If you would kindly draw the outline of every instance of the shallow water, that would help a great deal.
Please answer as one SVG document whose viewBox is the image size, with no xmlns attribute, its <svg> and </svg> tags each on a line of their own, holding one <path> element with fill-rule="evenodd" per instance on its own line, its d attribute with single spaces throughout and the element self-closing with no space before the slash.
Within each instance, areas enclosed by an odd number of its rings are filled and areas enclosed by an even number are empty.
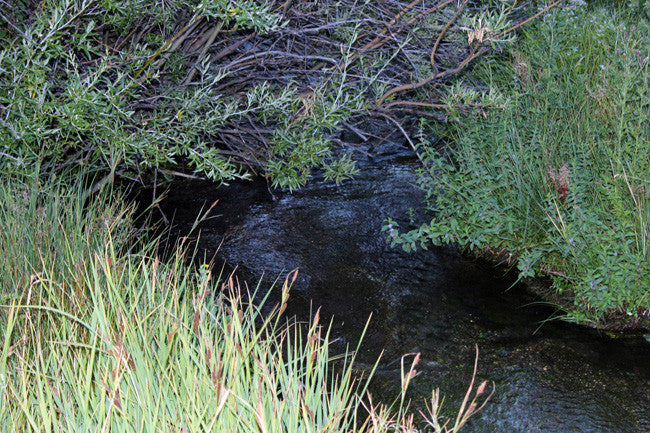
<svg viewBox="0 0 650 433">
<path fill-rule="evenodd" d="M 317 179 L 295 194 L 283 194 L 273 201 L 264 182 L 237 184 L 219 188 L 203 182 L 189 181 L 175 183 L 162 207 L 181 233 L 188 231 L 201 209 L 219 200 L 214 217 L 201 224 L 200 246 L 209 258 L 214 254 L 254 286 L 263 274 L 265 285 L 299 267 L 299 276 L 292 291 L 289 312 L 306 319 L 312 308 L 321 306 L 321 317 L 332 318 L 333 334 L 341 351 L 346 343 L 355 344 L 369 316 L 373 314 L 362 348 L 361 361 L 369 365 L 384 351 L 373 390 L 385 399 L 398 393 L 401 354 L 421 352 L 420 375 L 412 382 L 410 396 L 417 405 L 430 396 L 432 387 L 439 387 L 446 396 L 446 414 L 457 408 L 471 377 L 475 343 L 480 349 L 478 380 L 492 380 L 497 388 L 492 399 L 465 432 L 650 432 L 650 344 L 641 338 L 610 338 L 588 329 L 559 322 L 544 323 L 555 311 L 538 303 L 518 286 L 508 291 L 511 282 L 497 271 L 465 259 L 449 248 L 407 254 L 386 244 L 386 234 L 380 231 L 386 217 L 407 215 L 409 207 L 418 207 L 421 197 L 414 185 L 413 164 L 405 154 L 396 153 L 361 162 L 361 175 L 339 186 Z"/>
</svg>

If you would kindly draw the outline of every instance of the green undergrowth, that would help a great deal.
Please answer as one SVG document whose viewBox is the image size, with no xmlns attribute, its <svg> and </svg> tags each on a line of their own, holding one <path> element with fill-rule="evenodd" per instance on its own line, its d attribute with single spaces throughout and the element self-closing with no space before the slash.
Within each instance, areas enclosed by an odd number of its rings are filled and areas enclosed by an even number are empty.
<svg viewBox="0 0 650 433">
<path fill-rule="evenodd" d="M 450 92 L 450 100 L 466 98 L 479 104 L 489 98 L 497 108 L 470 113 L 456 113 L 448 132 L 453 143 L 441 151 L 423 138 L 417 148 L 423 165 L 420 184 L 427 194 L 426 204 L 433 216 L 432 222 L 401 234 L 393 221 L 387 228 L 390 239 L 410 250 L 420 245 L 453 243 L 503 260 L 506 264 L 516 266 L 520 278 L 549 276 L 560 299 L 573 299 L 573 303 L 562 304 L 568 319 L 600 326 L 648 328 L 650 321 L 650 79 L 650 26 L 642 15 L 628 16 L 629 11 L 597 7 L 574 1 L 545 15 L 536 25 L 524 32 L 508 58 L 494 57 L 478 65 L 473 75 Z M 491 86 L 490 98 L 475 90 L 478 83 Z"/>
<path fill-rule="evenodd" d="M 403 395 L 392 408 L 375 403 L 364 393 L 372 372 L 363 375 L 354 366 L 355 350 L 337 354 L 331 352 L 327 325 L 321 324 L 317 313 L 308 324 L 298 324 L 282 315 L 290 295 L 291 275 L 282 285 L 279 305 L 264 307 L 265 300 L 252 302 L 256 297 L 233 282 L 234 278 L 217 275 L 209 265 L 193 267 L 181 243 L 170 259 L 162 263 L 155 255 L 157 241 L 133 230 L 131 208 L 120 194 L 106 190 L 89 198 L 80 182 L 44 181 L 42 177 L 16 176 L 0 180 L 0 355 L 0 431 L 119 432 L 177 431 L 184 432 L 416 432 L 412 417 L 406 415 L 408 405 Z M 485 382 L 476 391 L 472 385 L 455 421 L 444 424 L 439 414 L 441 400 L 437 391 L 432 395 L 431 413 L 423 423 L 435 432 L 457 432 L 477 408 L 477 399 L 485 397 Z M 403 393 L 415 376 L 418 357 L 401 368 Z"/>
</svg>

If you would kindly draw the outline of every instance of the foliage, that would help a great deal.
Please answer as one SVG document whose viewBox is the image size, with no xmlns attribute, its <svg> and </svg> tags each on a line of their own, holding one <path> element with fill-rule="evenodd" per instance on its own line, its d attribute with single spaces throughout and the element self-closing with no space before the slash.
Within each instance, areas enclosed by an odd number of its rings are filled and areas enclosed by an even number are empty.
<svg viewBox="0 0 650 433">
<path fill-rule="evenodd" d="M 557 292 L 574 295 L 575 303 L 568 311 L 572 320 L 597 322 L 613 314 L 635 323 L 650 318 L 650 253 L 650 141 L 649 25 L 647 20 L 627 20 L 624 13 L 575 2 L 546 14 L 534 29 L 525 32 L 510 59 L 494 57 L 477 68 L 473 79 L 490 84 L 492 95 L 452 90 L 450 100 L 464 97 L 489 99 L 492 109 L 467 114 L 455 111 L 450 131 L 454 144 L 441 153 L 423 137 L 418 149 L 423 165 L 420 183 L 427 195 L 426 203 L 433 216 L 431 223 L 401 234 L 394 223 L 386 227 L 392 240 L 408 250 L 420 245 L 455 243 L 474 250 L 490 251 L 516 265 L 521 277 L 549 275 Z"/>
<path fill-rule="evenodd" d="M 298 114 L 305 102 L 291 84 L 280 86 L 262 83 L 236 95 L 225 94 L 217 88 L 231 78 L 228 72 L 211 67 L 208 56 L 200 57 L 194 65 L 188 65 L 172 47 L 185 36 L 184 30 L 200 22 L 215 23 L 215 32 L 247 29 L 262 34 L 282 28 L 280 16 L 272 11 L 269 2 L 224 0 L 185 2 L 178 0 L 164 2 L 72 0 L 47 1 L 27 14 L 23 11 L 29 4 L 15 5 L 15 22 L 5 18 L 10 25 L 0 36 L 0 172 L 28 172 L 37 163 L 52 172 L 72 165 L 90 167 L 131 178 L 142 178 L 159 169 L 166 173 L 180 165 L 192 168 L 196 173 L 221 182 L 249 176 L 250 169 L 231 159 L 233 155 L 214 145 L 214 139 L 227 124 L 252 116 L 262 119 L 279 119 L 273 147 L 266 153 L 272 164 L 259 161 L 276 185 L 298 187 L 313 167 L 324 166 L 332 178 L 339 180 L 353 170 L 345 160 L 334 159 L 323 131 L 351 113 L 337 91 L 324 84 L 314 95 L 314 107 L 303 120 Z M 189 14 L 187 23 L 178 19 Z M 196 75 L 190 83 L 183 83 Z"/>
<path fill-rule="evenodd" d="M 27 171 L 37 161 L 50 173 L 69 166 L 93 167 L 110 175 L 148 181 L 173 174 L 188 175 L 187 170 L 220 182 L 253 174 L 265 176 L 273 186 L 294 189 L 304 184 L 314 169 L 321 169 L 326 177 L 338 182 L 356 172 L 351 143 L 340 143 L 335 134 L 342 125 L 356 132 L 363 131 L 346 123 L 354 116 L 363 115 L 369 130 L 360 137 L 373 135 L 369 116 L 378 115 L 382 122 L 413 112 L 443 119 L 440 87 L 444 88 L 466 67 L 489 50 L 500 50 L 513 40 L 513 30 L 524 22 L 521 5 L 513 0 L 491 1 L 469 8 L 467 2 L 429 0 L 405 4 L 388 0 L 361 3 L 351 0 L 332 2 L 283 2 L 276 0 L 207 0 L 147 2 L 136 0 L 50 0 L 38 4 L 33 0 L 22 0 L 1 15 L 0 42 L 0 172 Z"/>
</svg>

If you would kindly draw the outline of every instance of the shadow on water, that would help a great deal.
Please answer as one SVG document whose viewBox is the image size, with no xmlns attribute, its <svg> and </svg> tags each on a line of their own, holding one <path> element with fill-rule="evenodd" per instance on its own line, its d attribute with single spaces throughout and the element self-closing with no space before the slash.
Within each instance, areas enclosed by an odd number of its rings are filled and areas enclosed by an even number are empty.
<svg viewBox="0 0 650 433">
<path fill-rule="evenodd" d="M 338 186 L 316 179 L 301 191 L 272 200 L 264 182 L 247 183 L 218 188 L 206 182 L 186 181 L 174 183 L 162 208 L 173 217 L 179 233 L 186 233 L 200 211 L 219 199 L 213 218 L 201 224 L 200 247 L 209 256 L 215 254 L 231 268 L 237 267 L 240 277 L 255 285 L 262 275 L 267 283 L 295 268 L 301 269 L 291 295 L 290 313 L 306 319 L 312 306 L 320 306 L 322 317 L 331 317 L 334 337 L 341 351 L 348 342 L 354 345 L 370 314 L 372 319 L 364 341 L 361 361 L 370 365 L 384 349 L 373 390 L 383 396 L 396 396 L 399 388 L 399 358 L 407 352 L 422 352 L 419 376 L 412 382 L 410 395 L 415 403 L 423 403 L 434 387 L 441 387 L 449 416 L 457 408 L 471 377 L 475 342 L 480 346 L 479 378 L 495 382 L 496 395 L 465 431 L 490 432 L 650 432 L 650 345 L 641 338 L 610 339 L 590 330 L 558 322 L 539 324 L 555 312 L 537 303 L 518 287 L 507 292 L 510 282 L 496 271 L 465 259 L 449 248 L 407 254 L 386 244 L 386 235 L 379 230 L 388 216 L 408 215 L 409 208 L 418 206 L 422 197 L 414 184 L 413 164 L 405 155 L 393 154 L 362 162 L 361 175 Z"/>
</svg>

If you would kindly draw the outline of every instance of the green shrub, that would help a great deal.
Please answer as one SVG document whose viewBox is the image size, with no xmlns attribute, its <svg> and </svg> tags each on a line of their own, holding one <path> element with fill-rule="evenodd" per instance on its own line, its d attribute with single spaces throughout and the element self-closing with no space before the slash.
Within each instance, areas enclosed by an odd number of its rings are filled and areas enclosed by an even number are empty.
<svg viewBox="0 0 650 433">
<path fill-rule="evenodd" d="M 248 29 L 261 35 L 281 28 L 281 16 L 272 11 L 269 1 L 238 1 L 232 0 L 147 2 L 131 0 L 91 1 L 57 0 L 45 2 L 24 14 L 28 4 L 16 5 L 13 24 L 0 35 L 0 172 L 30 172 L 35 164 L 41 164 L 44 170 L 55 172 L 70 166 L 101 170 L 129 178 L 150 179 L 156 170 L 167 173 L 181 166 L 219 182 L 248 177 L 254 164 L 254 172 L 265 174 L 278 186 L 293 188 L 303 185 L 313 167 L 323 167 L 328 177 L 338 181 L 355 170 L 349 158 L 336 158 L 332 152 L 332 144 L 325 137 L 332 127 L 361 106 L 357 99 L 341 95 L 344 86 L 335 77 L 317 88 L 308 105 L 292 83 L 283 86 L 264 84 L 250 86 L 237 94 L 225 93 L 217 89 L 230 75 L 210 66 L 210 56 L 201 56 L 190 64 L 172 44 L 185 28 L 196 22 L 219 23 L 217 29 L 226 32 Z M 246 143 L 237 149 L 223 149 L 214 143 L 224 126 L 247 120 L 266 125 L 268 121 L 275 129 L 268 149 L 255 149 L 257 143 Z M 196 65 L 196 71 L 190 84 L 183 81 Z"/>
<path fill-rule="evenodd" d="M 410 249 L 418 245 L 456 243 L 471 249 L 487 250 L 517 265 L 520 277 L 551 276 L 557 292 L 574 294 L 575 305 L 568 309 L 572 320 L 599 322 L 613 314 L 636 322 L 650 315 L 650 159 L 650 85 L 649 80 L 650 28 L 646 20 L 626 21 L 624 14 L 605 8 L 589 8 L 579 1 L 550 12 L 533 28 L 524 33 L 509 59 L 495 57 L 476 68 L 474 79 L 490 84 L 492 95 L 473 94 L 500 106 L 487 112 L 456 116 L 451 128 L 452 146 L 441 153 L 423 139 L 418 150 L 423 162 L 421 185 L 427 194 L 427 207 L 433 214 L 432 222 L 400 235 L 392 222 L 390 239 Z M 451 101 L 463 92 L 461 85 L 449 96 Z"/>
</svg>

